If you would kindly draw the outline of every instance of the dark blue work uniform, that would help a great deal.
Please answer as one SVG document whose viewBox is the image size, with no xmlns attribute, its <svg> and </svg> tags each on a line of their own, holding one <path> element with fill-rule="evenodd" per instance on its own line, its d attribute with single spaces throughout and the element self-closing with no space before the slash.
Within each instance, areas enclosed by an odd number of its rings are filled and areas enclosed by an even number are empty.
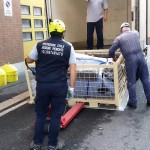
<svg viewBox="0 0 150 150">
<path fill-rule="evenodd" d="M 129 93 L 129 101 L 131 105 L 136 107 L 137 106 L 136 91 L 136 81 L 137 75 L 139 79 L 140 77 L 141 82 L 142 82 L 147 101 L 150 101 L 150 82 L 148 69 L 146 61 L 140 45 L 139 35 L 137 31 L 126 31 L 117 37 L 113 43 L 113 44 L 109 50 L 109 56 L 113 57 L 115 56 L 115 52 L 119 47 L 125 59 L 126 70 L 127 74 L 127 86 Z"/>
<path fill-rule="evenodd" d="M 49 106 L 51 103 L 51 115 L 49 131 L 49 139 L 48 144 L 52 146 L 56 146 L 57 142 L 57 140 L 60 128 L 60 121 L 61 117 L 64 112 L 65 108 L 65 101 L 67 93 L 68 88 L 67 81 L 67 70 L 69 66 L 69 60 L 70 56 L 71 48 L 70 44 L 69 44 L 61 38 L 50 38 L 50 39 L 40 42 L 37 45 L 38 58 L 36 62 L 36 79 L 37 83 L 36 92 L 36 96 L 35 107 L 37 116 L 36 123 L 34 141 L 35 144 L 42 144 L 44 135 L 43 131 L 48 111 Z"/>
</svg>

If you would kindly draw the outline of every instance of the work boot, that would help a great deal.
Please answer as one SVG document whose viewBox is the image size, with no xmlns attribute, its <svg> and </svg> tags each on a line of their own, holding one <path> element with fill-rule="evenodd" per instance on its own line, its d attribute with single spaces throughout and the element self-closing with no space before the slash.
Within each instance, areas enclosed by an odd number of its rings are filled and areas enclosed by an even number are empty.
<svg viewBox="0 0 150 150">
<path fill-rule="evenodd" d="M 29 147 L 30 149 L 31 150 L 41 150 L 41 145 L 35 144 L 34 143 L 33 141 L 32 141 Z"/>
<path fill-rule="evenodd" d="M 30 150 L 41 150 L 41 145 L 38 145 L 34 144 L 32 149 L 31 147 Z"/>
<path fill-rule="evenodd" d="M 50 146 L 49 145 L 48 150 L 56 150 L 56 147 L 54 146 Z"/>
<path fill-rule="evenodd" d="M 48 150 L 60 150 L 65 146 L 65 142 L 63 141 L 58 141 L 57 146 L 50 146 L 49 145 Z"/>
<path fill-rule="evenodd" d="M 150 107 L 150 101 L 147 101 L 147 107 Z"/>
<path fill-rule="evenodd" d="M 138 107 L 136 106 L 135 106 L 129 102 L 128 101 L 127 106 L 132 109 L 136 109 Z"/>
</svg>

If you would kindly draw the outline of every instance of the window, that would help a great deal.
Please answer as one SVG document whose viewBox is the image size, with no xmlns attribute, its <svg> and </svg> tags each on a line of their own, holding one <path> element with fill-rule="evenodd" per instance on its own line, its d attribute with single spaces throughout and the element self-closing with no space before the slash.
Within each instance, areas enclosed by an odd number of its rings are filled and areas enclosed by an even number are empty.
<svg viewBox="0 0 150 150">
<path fill-rule="evenodd" d="M 30 15 L 30 7 L 25 5 L 21 5 L 21 14 L 24 15 Z"/>
<path fill-rule="evenodd" d="M 34 27 L 37 28 L 42 28 L 43 26 L 43 21 L 41 20 L 36 20 L 38 19 L 34 20 Z"/>
<path fill-rule="evenodd" d="M 29 19 L 22 19 L 22 28 L 31 28 L 31 20 Z"/>
<path fill-rule="evenodd" d="M 35 32 L 35 39 L 38 40 L 43 40 L 44 39 L 44 35 L 42 31 L 38 31 L 40 32 Z"/>
<path fill-rule="evenodd" d="M 33 14 L 36 16 L 42 16 L 42 8 L 38 7 L 34 7 L 33 10 Z"/>
<path fill-rule="evenodd" d="M 23 41 L 31 41 L 32 39 L 32 33 L 30 32 L 23 32 Z"/>
</svg>

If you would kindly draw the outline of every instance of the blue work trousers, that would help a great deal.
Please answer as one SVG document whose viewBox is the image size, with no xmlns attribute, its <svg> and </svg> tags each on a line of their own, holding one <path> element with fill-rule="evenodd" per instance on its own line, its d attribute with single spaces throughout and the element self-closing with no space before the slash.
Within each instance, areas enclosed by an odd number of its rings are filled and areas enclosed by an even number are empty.
<svg viewBox="0 0 150 150">
<path fill-rule="evenodd" d="M 35 108 L 36 114 L 36 121 L 35 128 L 34 143 L 37 144 L 42 144 L 44 137 L 44 126 L 46 122 L 46 118 L 48 113 L 49 107 L 49 105 L 51 105 L 50 120 L 49 134 L 48 137 L 49 138 L 48 145 L 51 146 L 56 146 L 57 144 L 57 139 L 59 134 L 61 121 L 61 116 L 63 115 L 66 105 L 66 99 L 68 87 L 67 83 L 58 84 L 40 83 L 39 82 L 37 83 L 36 92 Z"/>
<path fill-rule="evenodd" d="M 103 19 L 102 17 L 99 21 L 95 22 L 87 22 L 87 49 L 93 49 L 93 38 L 94 30 L 96 27 L 97 41 L 97 49 L 103 49 Z"/>
<path fill-rule="evenodd" d="M 136 54 L 134 54 L 128 57 L 125 62 L 126 66 L 127 80 L 127 86 L 129 94 L 129 101 L 133 106 L 137 106 L 136 89 L 136 80 L 139 79 L 141 80 L 144 90 L 144 91 L 147 101 L 150 101 L 150 82 L 148 69 L 146 61 L 143 54 L 141 53 L 139 54 L 134 55 Z"/>
</svg>

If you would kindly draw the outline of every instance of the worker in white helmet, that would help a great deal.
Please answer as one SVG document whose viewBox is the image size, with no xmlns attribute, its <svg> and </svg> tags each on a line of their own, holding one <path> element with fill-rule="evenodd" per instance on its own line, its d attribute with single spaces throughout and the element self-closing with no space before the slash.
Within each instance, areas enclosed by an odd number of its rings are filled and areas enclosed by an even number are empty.
<svg viewBox="0 0 150 150">
<path fill-rule="evenodd" d="M 122 23 L 120 27 L 121 35 L 117 36 L 109 50 L 109 56 L 113 58 L 115 57 L 115 52 L 119 47 L 122 54 L 125 59 L 126 70 L 127 76 L 127 86 L 129 94 L 129 98 L 128 105 L 130 108 L 136 109 L 137 107 L 136 88 L 136 81 L 137 77 L 140 79 L 143 85 L 143 86 L 147 101 L 147 106 L 150 106 L 150 85 L 149 74 L 147 65 L 143 52 L 141 48 L 139 34 L 137 31 L 131 31 L 129 23 L 126 22 Z"/>
</svg>

